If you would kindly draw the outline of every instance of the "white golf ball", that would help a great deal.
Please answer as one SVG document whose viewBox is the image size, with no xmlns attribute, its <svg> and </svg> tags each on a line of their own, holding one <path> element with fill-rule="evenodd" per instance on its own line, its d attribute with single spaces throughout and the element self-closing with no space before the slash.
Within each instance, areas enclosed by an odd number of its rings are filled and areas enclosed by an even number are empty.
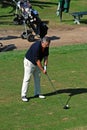
<svg viewBox="0 0 87 130">
<path fill-rule="evenodd" d="M 67 107 L 69 107 L 68 103 L 66 106 Z"/>
</svg>

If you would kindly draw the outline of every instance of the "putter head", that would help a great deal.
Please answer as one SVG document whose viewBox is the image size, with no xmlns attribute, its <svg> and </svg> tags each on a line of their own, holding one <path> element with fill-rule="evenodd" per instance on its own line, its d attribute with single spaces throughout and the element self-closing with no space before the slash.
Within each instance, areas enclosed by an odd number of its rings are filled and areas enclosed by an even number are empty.
<svg viewBox="0 0 87 130">
<path fill-rule="evenodd" d="M 64 106 L 64 109 L 69 109 L 70 108 L 68 104 Z"/>
</svg>

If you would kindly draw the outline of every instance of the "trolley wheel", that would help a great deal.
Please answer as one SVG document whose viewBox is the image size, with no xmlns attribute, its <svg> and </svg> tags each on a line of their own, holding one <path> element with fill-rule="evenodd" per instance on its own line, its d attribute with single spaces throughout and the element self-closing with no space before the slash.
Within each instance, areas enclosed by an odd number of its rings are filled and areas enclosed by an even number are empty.
<svg viewBox="0 0 87 130">
<path fill-rule="evenodd" d="M 25 32 L 24 31 L 21 35 L 22 40 L 23 39 L 27 39 L 27 33 Z"/>
<path fill-rule="evenodd" d="M 34 40 L 34 35 L 30 33 L 29 35 L 28 33 L 27 39 L 29 42 L 33 42 Z"/>
</svg>

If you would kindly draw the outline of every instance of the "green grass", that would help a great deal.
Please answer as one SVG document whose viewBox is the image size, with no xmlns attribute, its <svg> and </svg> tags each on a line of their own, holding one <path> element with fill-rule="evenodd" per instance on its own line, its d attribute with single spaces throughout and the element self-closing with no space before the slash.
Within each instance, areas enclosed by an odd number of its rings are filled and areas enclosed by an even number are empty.
<svg viewBox="0 0 87 130">
<path fill-rule="evenodd" d="M 44 100 L 31 98 L 29 102 L 27 103 L 22 102 L 20 97 L 22 81 L 23 79 L 23 60 L 26 50 L 22 51 L 5 52 L 1 53 L 0 54 L 0 130 L 87 130 L 87 100 L 86 102 L 87 96 L 87 44 L 82 45 L 64 46 L 62 47 L 50 48 L 50 52 L 48 68 L 48 73 L 55 87 L 58 91 L 59 94 L 55 94 L 53 89 L 51 85 L 46 76 L 46 75 L 41 74 L 41 85 L 42 93 L 46 95 L 46 99 Z M 44 20 L 49 21 L 49 26 L 53 27 L 57 27 L 62 26 L 67 24 L 72 26 L 73 22 L 73 18 L 69 14 L 63 13 L 63 21 L 64 22 L 60 23 L 59 19 L 56 15 L 57 4 L 57 0 L 40 0 L 36 1 L 32 1 L 32 4 L 35 9 L 39 12 L 40 17 Z M 87 3 L 86 0 L 71 0 L 70 11 L 70 12 L 77 11 L 81 11 L 86 10 L 87 6 L 86 7 Z M 12 21 L 14 17 L 4 17 L 0 18 L 0 29 L 11 29 L 9 28 L 15 29 L 19 29 L 22 27 L 13 25 L 13 21 Z M 5 6 L 2 6 L 2 1 L 4 0 L 0 0 L 0 16 L 4 14 L 11 14 L 15 12 L 15 7 L 10 5 L 5 4 Z M 30 88 L 28 92 L 28 97 L 32 97 L 34 93 L 33 83 L 33 79 L 31 76 Z M 63 109 L 64 104 L 65 105 L 69 98 L 70 98 L 69 103 L 70 109 L 67 110 Z M 87 16 L 84 16 L 84 19 L 87 19 Z"/>
<path fill-rule="evenodd" d="M 68 13 L 64 13 L 63 11 L 63 19 L 61 23 L 59 17 L 57 17 L 56 13 L 58 1 L 56 0 L 42 0 L 44 1 L 40 0 L 34 1 L 32 0 L 31 3 L 34 9 L 38 11 L 39 13 L 40 18 L 45 21 L 48 21 L 49 22 L 48 26 L 49 24 L 49 27 L 54 27 L 62 25 L 60 26 L 62 26 L 66 24 L 70 25 L 74 25 L 73 21 L 73 17 Z M 81 11 L 86 11 L 86 10 L 87 1 L 85 0 L 71 0 L 70 6 L 70 10 L 69 10 L 70 12 Z M 7 14 L 9 15 L 15 13 L 15 4 L 12 4 L 14 3 L 10 0 L 11 1 L 10 4 L 4 4 L 3 6 L 3 0 L 1 0 L 0 3 L 0 8 L 1 8 L 0 12 L 0 16 Z M 0 26 L 1 28 L 5 28 L 8 27 L 8 29 L 12 27 L 16 28 L 15 27 L 14 23 L 13 25 L 13 20 L 14 16 L 10 17 L 12 16 L 8 17 L 0 17 Z M 86 21 L 87 17 L 86 15 L 80 20 L 82 20 L 82 24 L 84 25 Z"/>
<path fill-rule="evenodd" d="M 29 102 L 27 103 L 22 102 L 20 97 L 22 80 L 23 78 L 23 60 L 26 50 L 22 51 L 5 52 L 1 53 L 0 54 L 0 130 L 54 130 L 87 130 L 87 76 L 87 43 L 82 45 L 64 46 L 62 47 L 50 48 L 49 62 L 48 67 L 48 73 L 55 87 L 58 91 L 59 94 L 55 94 L 53 89 L 51 85 L 46 76 L 46 75 L 41 74 L 41 85 L 42 93 L 46 95 L 46 99 L 45 100 L 31 98 Z M 32 97 L 34 92 L 33 83 L 33 79 L 31 76 L 30 88 L 28 92 L 28 97 Z M 63 107 L 69 98 L 70 97 L 69 103 L 70 109 L 67 110 L 63 109 Z"/>
</svg>

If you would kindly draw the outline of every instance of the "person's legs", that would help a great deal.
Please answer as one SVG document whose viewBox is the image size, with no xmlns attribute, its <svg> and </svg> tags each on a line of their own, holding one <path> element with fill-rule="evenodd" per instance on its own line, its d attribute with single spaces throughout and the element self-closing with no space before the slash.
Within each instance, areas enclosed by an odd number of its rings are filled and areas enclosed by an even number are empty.
<svg viewBox="0 0 87 130">
<path fill-rule="evenodd" d="M 33 71 L 34 83 L 34 95 L 39 95 L 41 91 L 40 88 L 40 71 L 38 67 L 36 67 L 34 73 Z"/>
<path fill-rule="evenodd" d="M 40 80 L 40 73 L 41 73 L 39 68 L 37 66 L 34 72 L 33 71 L 34 81 L 34 87 L 35 91 L 34 89 L 34 95 L 37 97 L 41 98 L 45 98 L 45 96 L 41 95 Z"/>
<path fill-rule="evenodd" d="M 31 75 L 35 68 L 35 66 L 29 61 L 25 58 L 24 61 L 24 75 L 22 87 L 21 92 L 21 97 L 26 97 L 26 96 L 28 89 L 29 82 Z"/>
</svg>

